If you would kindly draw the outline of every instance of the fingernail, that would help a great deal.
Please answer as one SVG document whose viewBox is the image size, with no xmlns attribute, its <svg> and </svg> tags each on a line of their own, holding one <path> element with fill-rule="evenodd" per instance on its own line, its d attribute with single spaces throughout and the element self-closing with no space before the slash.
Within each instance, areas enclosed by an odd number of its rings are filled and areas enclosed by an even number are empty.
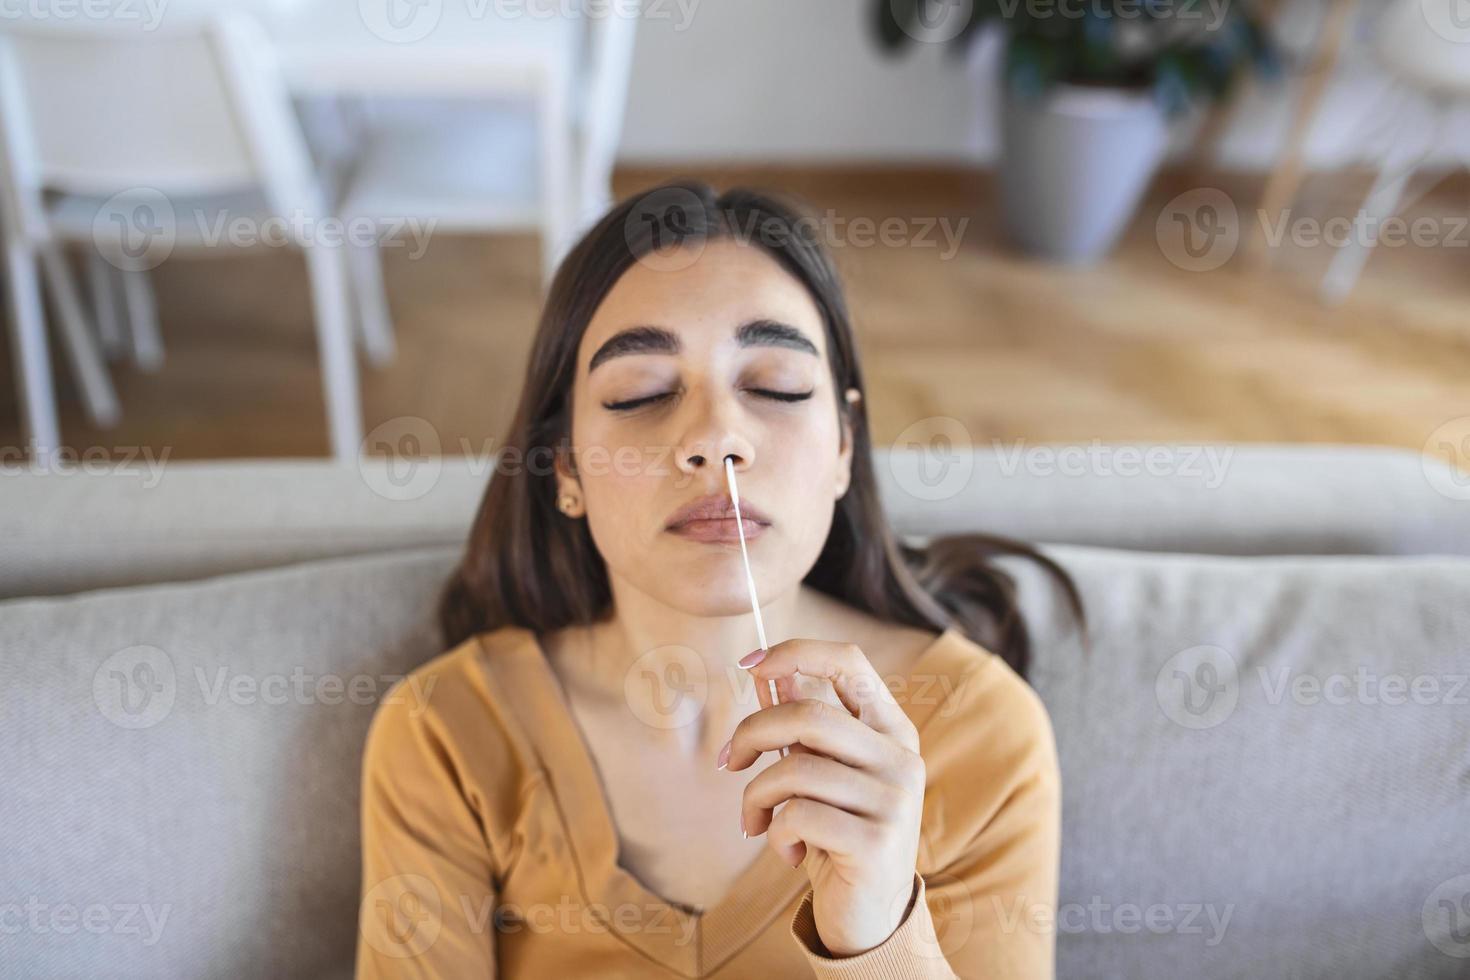
<svg viewBox="0 0 1470 980">
<path fill-rule="evenodd" d="M 748 834 L 745 827 L 743 816 L 743 811 L 740 812 L 740 823 L 742 838 L 748 840 Z"/>
<path fill-rule="evenodd" d="M 731 749 L 731 741 L 727 741 L 718 753 L 717 760 L 717 770 L 724 770 L 727 766 Z"/>
<path fill-rule="evenodd" d="M 749 669 L 759 664 L 765 658 L 767 651 L 763 650 L 755 650 L 739 660 L 738 665 L 743 668 Z"/>
</svg>

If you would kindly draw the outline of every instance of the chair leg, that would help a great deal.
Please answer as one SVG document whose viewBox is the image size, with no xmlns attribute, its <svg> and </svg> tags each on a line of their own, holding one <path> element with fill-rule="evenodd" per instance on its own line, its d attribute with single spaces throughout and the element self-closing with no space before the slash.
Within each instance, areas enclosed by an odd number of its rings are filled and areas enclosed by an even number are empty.
<svg viewBox="0 0 1470 980">
<path fill-rule="evenodd" d="M 1355 215 L 1354 229 L 1347 242 L 1337 250 L 1319 287 L 1320 299 L 1329 304 L 1340 303 L 1354 287 L 1368 258 L 1370 249 L 1377 243 L 1377 231 L 1385 220 L 1395 214 L 1408 184 L 1426 158 L 1427 153 L 1403 160 L 1395 153 L 1396 139 L 1382 159 L 1374 183 L 1361 207 Z M 1358 228 L 1356 219 L 1359 214 L 1367 220 L 1367 230 Z"/>
<path fill-rule="evenodd" d="M 127 317 L 128 332 L 132 346 L 132 354 L 135 364 L 143 371 L 157 371 L 165 359 L 155 300 L 148 271 L 124 270 L 121 274 Z"/>
<path fill-rule="evenodd" d="M 383 279 L 380 252 L 376 245 L 346 247 L 354 300 L 364 349 L 370 362 L 376 366 L 384 366 L 396 357 L 396 346 L 390 312 Z"/>
<path fill-rule="evenodd" d="M 44 315 L 35 252 L 20 240 L 8 240 L 5 244 L 5 266 L 10 313 L 9 319 L 17 386 L 20 395 L 22 416 L 34 459 L 48 462 L 60 447 L 59 425 L 51 376 Z"/>
<path fill-rule="evenodd" d="M 346 258 L 341 247 L 309 245 L 304 248 L 311 286 L 315 322 L 333 457 L 342 460 L 354 460 L 358 457 L 362 436 L 357 370 L 351 325 L 351 306 Z"/>
<path fill-rule="evenodd" d="M 1272 220 L 1290 208 L 1301 185 L 1306 141 L 1327 87 L 1333 76 L 1357 6 L 1357 0 L 1330 0 L 1320 35 L 1316 42 L 1317 49 L 1295 105 L 1284 151 L 1273 166 L 1257 210 Z M 1263 229 L 1255 232 L 1246 242 L 1248 265 L 1262 272 L 1272 264 L 1274 258 Z"/>
<path fill-rule="evenodd" d="M 110 360 L 116 360 L 121 356 L 127 345 L 123 324 L 123 312 L 119 295 L 117 269 L 98 252 L 92 249 L 87 256 L 88 287 L 91 297 L 97 331 L 104 355 Z"/>
<path fill-rule="evenodd" d="M 82 301 L 66 259 L 59 246 L 50 243 L 40 249 L 39 255 L 46 285 L 55 304 L 60 335 L 89 416 L 98 427 L 109 428 L 117 423 L 120 413 L 116 396 L 101 353 L 94 340 L 94 335 L 83 308 Z"/>
</svg>

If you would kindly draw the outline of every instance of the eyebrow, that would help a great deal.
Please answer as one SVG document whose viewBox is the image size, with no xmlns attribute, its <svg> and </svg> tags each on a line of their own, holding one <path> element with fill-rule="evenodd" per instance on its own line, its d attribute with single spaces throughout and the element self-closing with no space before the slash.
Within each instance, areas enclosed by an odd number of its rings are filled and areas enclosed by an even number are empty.
<svg viewBox="0 0 1470 980">
<path fill-rule="evenodd" d="M 648 325 L 641 325 L 623 329 L 602 344 L 589 360 L 588 373 L 594 370 L 601 364 L 616 357 L 640 354 L 677 355 L 682 349 L 682 344 L 677 334 L 663 327 Z M 759 346 L 784 347 L 819 356 L 817 348 L 801 330 L 784 322 L 762 318 L 743 323 L 734 333 L 739 347 L 744 348 Z"/>
</svg>

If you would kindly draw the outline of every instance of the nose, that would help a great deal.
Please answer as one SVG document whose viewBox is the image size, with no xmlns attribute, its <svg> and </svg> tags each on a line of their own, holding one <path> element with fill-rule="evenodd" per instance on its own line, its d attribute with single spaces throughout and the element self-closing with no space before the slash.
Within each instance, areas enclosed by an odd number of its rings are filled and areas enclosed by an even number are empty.
<svg viewBox="0 0 1470 980">
<path fill-rule="evenodd" d="M 675 457 L 678 467 L 683 474 L 691 476 L 714 469 L 722 481 L 726 457 L 732 458 L 735 470 L 742 472 L 749 468 L 754 458 L 754 449 L 735 421 L 735 411 L 726 407 L 719 395 L 710 399 L 698 419 L 693 422 L 685 437 L 676 448 Z"/>
</svg>

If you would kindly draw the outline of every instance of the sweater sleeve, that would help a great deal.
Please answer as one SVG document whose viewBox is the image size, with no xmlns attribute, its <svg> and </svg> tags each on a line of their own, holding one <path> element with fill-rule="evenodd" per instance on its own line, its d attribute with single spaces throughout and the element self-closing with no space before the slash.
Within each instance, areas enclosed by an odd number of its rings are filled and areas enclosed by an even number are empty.
<svg viewBox="0 0 1470 980">
<path fill-rule="evenodd" d="M 850 957 L 834 957 L 826 950 L 816 927 L 813 908 L 814 893 L 808 889 L 791 922 L 791 932 L 805 955 L 815 977 L 824 980 L 950 980 L 957 976 L 942 955 L 927 902 L 924 878 L 916 872 L 914 879 L 914 892 L 908 912 L 892 935 L 877 947 Z"/>
<path fill-rule="evenodd" d="M 424 700 L 417 700 L 410 685 L 399 684 L 381 702 L 368 732 L 362 768 L 362 886 L 355 980 L 385 977 L 446 978 L 495 978 L 494 915 L 497 902 L 491 853 L 477 809 L 466 795 L 455 758 Z"/>
<path fill-rule="evenodd" d="M 878 946 L 852 957 L 832 957 L 823 946 L 815 926 L 810 889 L 800 903 L 791 923 L 791 934 L 820 980 L 861 980 L 979 978 L 990 980 L 1045 980 L 1054 976 L 1054 927 L 1060 863 L 1060 774 L 1050 723 L 1038 698 L 1006 669 L 992 675 L 1000 684 L 976 685 L 959 695 L 952 713 L 921 734 L 926 760 L 939 770 L 926 795 L 925 839 L 932 843 L 947 834 L 933 827 L 944 822 L 963 835 L 934 849 L 940 859 L 934 869 L 916 873 L 913 904 L 893 934 Z M 942 821 L 931 810 L 948 815 Z"/>
</svg>

